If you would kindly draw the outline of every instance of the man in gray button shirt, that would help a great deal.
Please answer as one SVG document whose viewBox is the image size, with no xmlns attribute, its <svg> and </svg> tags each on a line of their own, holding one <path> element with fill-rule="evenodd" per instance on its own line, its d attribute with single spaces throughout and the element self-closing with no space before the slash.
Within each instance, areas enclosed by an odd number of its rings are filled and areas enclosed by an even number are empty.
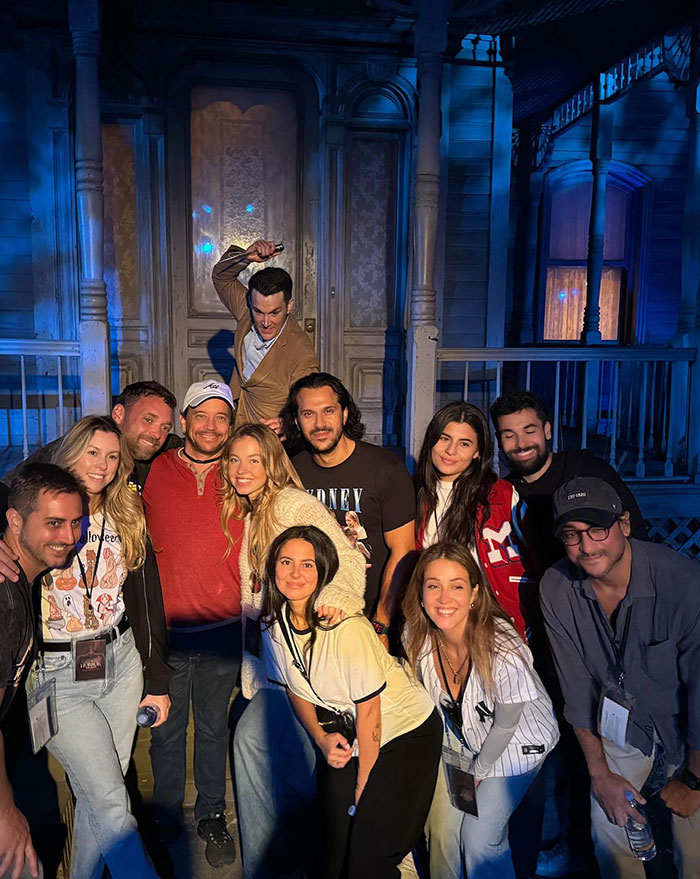
<svg viewBox="0 0 700 879">
<path fill-rule="evenodd" d="M 645 802 L 640 791 L 652 771 L 661 773 L 661 797 L 672 812 L 676 863 L 681 879 L 700 878 L 700 573 L 700 565 L 663 546 L 631 539 L 629 518 L 616 491 L 601 479 L 580 476 L 561 487 L 554 496 L 555 532 L 564 544 L 567 557 L 546 571 L 540 586 L 541 605 L 565 700 L 565 718 L 572 724 L 585 756 L 591 779 L 591 818 L 596 853 L 603 879 L 644 878 L 643 865 L 632 856 L 623 827 L 635 811 L 624 798 L 629 790 L 641 804 Z"/>
</svg>

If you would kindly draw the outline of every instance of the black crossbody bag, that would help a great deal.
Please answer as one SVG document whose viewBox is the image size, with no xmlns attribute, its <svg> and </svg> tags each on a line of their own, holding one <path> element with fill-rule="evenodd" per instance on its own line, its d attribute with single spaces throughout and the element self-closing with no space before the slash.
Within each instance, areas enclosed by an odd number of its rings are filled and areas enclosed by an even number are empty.
<svg viewBox="0 0 700 879">
<path fill-rule="evenodd" d="M 351 746 L 356 738 L 355 718 L 350 711 L 342 711 L 326 704 L 323 699 L 319 696 L 312 683 L 301 653 L 291 633 L 287 628 L 287 620 L 283 618 L 288 611 L 287 605 L 278 618 L 279 625 L 292 658 L 292 664 L 300 673 L 318 700 L 325 705 L 315 705 L 317 720 L 325 733 L 341 733 Z"/>
</svg>

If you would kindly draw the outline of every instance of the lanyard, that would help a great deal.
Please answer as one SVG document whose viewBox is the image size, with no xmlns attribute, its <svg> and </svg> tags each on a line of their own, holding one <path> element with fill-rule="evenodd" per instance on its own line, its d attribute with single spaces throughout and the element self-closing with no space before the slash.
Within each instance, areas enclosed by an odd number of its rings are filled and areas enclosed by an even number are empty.
<svg viewBox="0 0 700 879">
<path fill-rule="evenodd" d="M 620 688 L 624 688 L 625 669 L 624 668 L 624 657 L 629 631 L 633 607 L 630 603 L 626 617 L 621 640 L 618 647 L 613 637 L 612 645 L 617 665 L 618 677 L 618 683 Z"/>
<path fill-rule="evenodd" d="M 281 629 L 287 645 L 292 655 L 292 664 L 297 669 L 304 679 L 321 705 L 336 714 L 342 714 L 339 710 L 325 702 L 318 694 L 311 681 L 310 674 L 304 663 L 302 655 L 295 640 L 292 635 L 287 629 L 288 616 L 289 612 L 289 606 L 287 603 L 278 618 L 278 622 Z M 311 653 L 309 659 L 309 669 L 311 665 Z"/>
<path fill-rule="evenodd" d="M 302 655 L 295 640 L 292 635 L 287 629 L 289 607 L 287 603 L 278 618 L 279 625 L 285 639 L 287 645 L 292 656 L 292 663 L 302 676 L 315 695 L 321 700 L 311 682 L 310 675 L 305 666 Z"/>
<path fill-rule="evenodd" d="M 447 688 L 447 692 L 450 702 L 450 708 L 447 712 L 460 740 L 465 747 L 471 750 L 466 740 L 462 731 L 462 704 L 453 697 L 445 671 L 439 646 L 436 648 L 441 672 Z M 471 657 L 469 661 L 469 666 L 462 694 L 463 699 L 466 688 L 472 669 Z"/>
<path fill-rule="evenodd" d="M 96 557 L 92 573 L 92 577 L 90 585 L 88 587 L 86 572 L 82 561 L 79 552 L 76 554 L 82 581 L 84 585 L 90 609 L 92 611 L 92 596 L 97 576 L 97 572 L 104 540 L 106 519 L 103 512 L 103 518 Z M 88 534 L 90 529 L 88 524 Z M 87 539 L 85 545 L 87 547 Z"/>
</svg>

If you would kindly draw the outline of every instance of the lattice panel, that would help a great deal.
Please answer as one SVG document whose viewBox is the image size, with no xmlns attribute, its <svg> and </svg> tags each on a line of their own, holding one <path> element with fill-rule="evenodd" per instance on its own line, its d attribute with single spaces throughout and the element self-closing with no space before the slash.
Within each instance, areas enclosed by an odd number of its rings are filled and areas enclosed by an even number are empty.
<svg viewBox="0 0 700 879">
<path fill-rule="evenodd" d="M 647 520 L 649 539 L 658 543 L 662 543 L 675 550 L 693 559 L 700 559 L 700 519 L 696 517 L 663 517 Z"/>
</svg>

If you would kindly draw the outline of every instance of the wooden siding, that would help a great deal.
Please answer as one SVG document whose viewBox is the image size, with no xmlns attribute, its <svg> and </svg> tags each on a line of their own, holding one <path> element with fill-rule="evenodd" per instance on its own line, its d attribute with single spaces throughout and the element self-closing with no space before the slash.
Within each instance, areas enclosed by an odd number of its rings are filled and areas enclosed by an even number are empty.
<svg viewBox="0 0 700 879">
<path fill-rule="evenodd" d="M 7 51 L 0 53 L 0 165 L 0 312 L 2 316 L 0 323 L 1 337 L 34 337 L 31 243 L 31 226 L 27 156 L 27 130 L 24 109 L 24 93 L 22 71 L 23 59 L 20 54 Z"/>
<path fill-rule="evenodd" d="M 486 333 L 491 195 L 493 87 L 493 71 L 487 68 L 456 65 L 451 70 L 449 121 L 449 152 L 446 162 L 446 187 L 444 286 L 440 319 L 440 345 L 447 347 L 480 347 L 486 344 Z"/>
</svg>

